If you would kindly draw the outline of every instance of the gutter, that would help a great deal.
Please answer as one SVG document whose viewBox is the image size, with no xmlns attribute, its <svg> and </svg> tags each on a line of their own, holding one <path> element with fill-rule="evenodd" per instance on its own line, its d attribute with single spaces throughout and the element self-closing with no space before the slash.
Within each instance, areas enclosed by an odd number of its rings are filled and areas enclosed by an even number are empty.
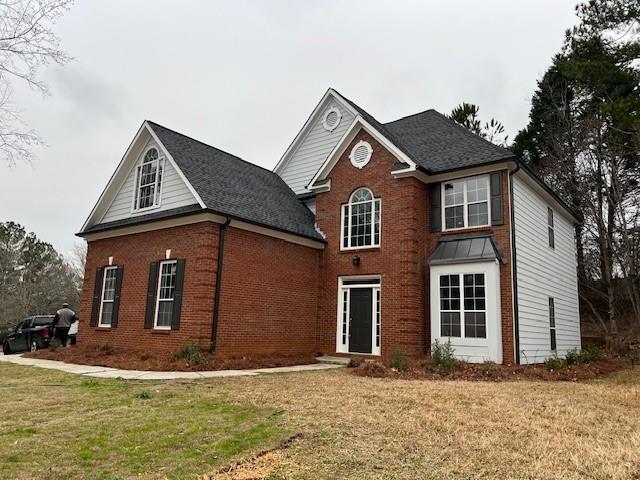
<svg viewBox="0 0 640 480">
<path fill-rule="evenodd" d="M 225 223 L 220 226 L 219 242 L 217 259 L 214 300 L 212 323 L 211 337 L 209 350 L 210 354 L 216 350 L 217 342 L 217 334 L 219 314 L 222 276 L 222 272 L 224 253 L 224 249 L 225 233 L 227 228 L 231 222 L 231 218 L 227 216 Z"/>
<path fill-rule="evenodd" d="M 520 162 L 516 162 L 516 168 L 509 172 L 510 208 L 510 214 L 511 246 L 512 274 L 512 293 L 513 297 L 512 301 L 513 309 L 514 331 L 514 338 L 515 360 L 516 364 L 520 364 L 520 349 L 519 326 L 518 288 L 517 275 L 517 264 L 515 226 L 514 200 L 513 185 L 513 175 L 520 170 Z"/>
</svg>

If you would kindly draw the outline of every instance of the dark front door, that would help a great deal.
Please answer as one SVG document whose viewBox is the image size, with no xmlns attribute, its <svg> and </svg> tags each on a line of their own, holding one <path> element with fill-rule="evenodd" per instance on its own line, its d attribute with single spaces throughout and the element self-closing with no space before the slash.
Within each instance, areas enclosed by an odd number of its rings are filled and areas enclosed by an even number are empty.
<svg viewBox="0 0 640 480">
<path fill-rule="evenodd" d="M 372 288 L 352 288 L 350 291 L 350 320 L 349 343 L 349 351 L 356 353 L 372 353 Z"/>
</svg>

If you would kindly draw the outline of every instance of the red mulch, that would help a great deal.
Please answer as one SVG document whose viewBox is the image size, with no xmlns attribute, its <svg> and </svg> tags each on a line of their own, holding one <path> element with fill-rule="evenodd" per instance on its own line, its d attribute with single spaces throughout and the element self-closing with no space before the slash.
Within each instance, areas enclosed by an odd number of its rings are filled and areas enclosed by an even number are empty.
<svg viewBox="0 0 640 480">
<path fill-rule="evenodd" d="M 59 348 L 54 351 L 45 349 L 32 353 L 27 353 L 23 356 L 28 357 L 61 361 L 68 363 L 109 367 L 121 369 L 161 371 L 206 371 L 217 370 L 266 368 L 318 363 L 314 354 L 300 355 L 258 355 L 233 357 L 227 356 L 218 356 L 204 351 L 204 363 L 193 364 L 183 359 L 174 359 L 172 353 L 167 352 L 157 353 L 123 350 L 114 348 L 110 351 L 102 351 L 98 346 L 90 345 L 76 345 L 68 348 Z"/>
<path fill-rule="evenodd" d="M 365 361 L 359 364 L 353 371 L 355 375 L 367 377 L 409 379 L 440 380 L 444 379 L 474 381 L 496 381 L 494 382 L 518 380 L 563 381 L 578 381 L 592 379 L 618 371 L 628 366 L 629 362 L 617 358 L 605 357 L 593 362 L 570 365 L 560 369 L 551 369 L 545 364 L 523 365 L 501 365 L 490 363 L 475 364 L 456 361 L 449 373 L 440 372 L 428 359 L 420 359 L 410 361 L 407 369 L 402 372 L 375 361 Z"/>
</svg>

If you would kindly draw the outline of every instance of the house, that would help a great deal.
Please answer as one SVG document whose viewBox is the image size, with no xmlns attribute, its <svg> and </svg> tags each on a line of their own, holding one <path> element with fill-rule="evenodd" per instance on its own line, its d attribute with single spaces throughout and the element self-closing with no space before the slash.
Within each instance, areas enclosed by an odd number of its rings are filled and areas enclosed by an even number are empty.
<svg viewBox="0 0 640 480">
<path fill-rule="evenodd" d="M 580 346 L 580 336 L 574 231 L 578 216 L 512 153 L 473 134 L 436 111 L 428 110 L 384 124 L 335 90 L 329 88 L 272 172 L 150 121 L 144 121 L 79 234 L 89 242 L 81 311 L 90 313 L 90 321 L 82 326 L 82 340 L 91 343 L 107 342 L 134 349 L 171 351 L 194 341 L 223 355 L 319 352 L 330 354 L 389 356 L 396 348 L 414 356 L 428 352 L 433 342 L 450 340 L 457 356 L 465 360 L 532 363 Z"/>
</svg>

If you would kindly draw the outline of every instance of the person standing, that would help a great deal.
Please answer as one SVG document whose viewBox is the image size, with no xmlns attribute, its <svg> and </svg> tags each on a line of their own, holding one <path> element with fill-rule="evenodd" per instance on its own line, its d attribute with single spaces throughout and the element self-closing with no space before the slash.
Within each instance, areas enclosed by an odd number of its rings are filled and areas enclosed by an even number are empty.
<svg viewBox="0 0 640 480">
<path fill-rule="evenodd" d="M 60 342 L 61 346 L 66 346 L 69 330 L 73 322 L 77 320 L 75 312 L 68 307 L 70 307 L 68 303 L 63 303 L 61 309 L 56 312 L 53 323 L 55 337 Z"/>
</svg>

